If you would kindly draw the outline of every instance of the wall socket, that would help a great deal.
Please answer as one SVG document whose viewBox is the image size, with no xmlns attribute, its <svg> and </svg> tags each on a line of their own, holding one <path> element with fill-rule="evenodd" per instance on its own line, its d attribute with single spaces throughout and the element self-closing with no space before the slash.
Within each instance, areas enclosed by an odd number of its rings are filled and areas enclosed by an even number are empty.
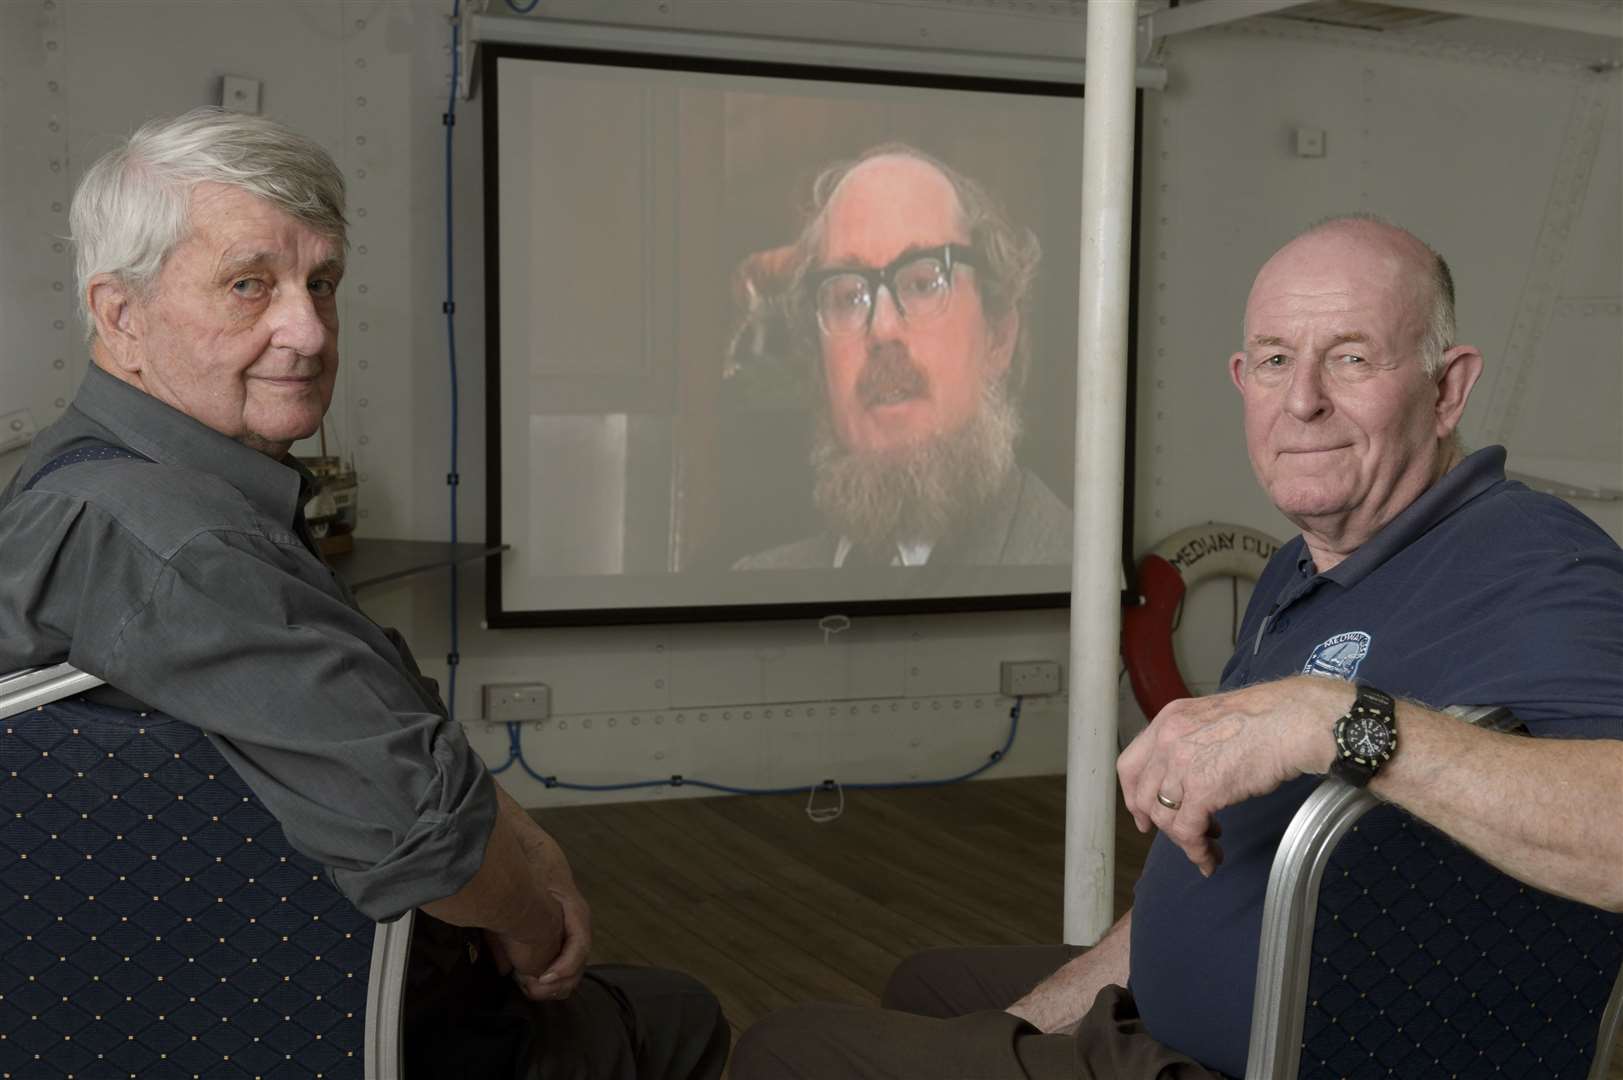
<svg viewBox="0 0 1623 1080">
<path fill-rule="evenodd" d="M 1010 697 L 1025 697 L 1051 695 L 1060 693 L 1061 666 L 1058 662 L 1042 660 L 1030 661 L 1003 661 L 1000 665 L 1000 693 Z"/>
<path fill-rule="evenodd" d="M 518 723 L 544 720 L 550 717 L 550 689 L 545 683 L 497 683 L 482 686 L 484 720 L 493 723 Z"/>
</svg>

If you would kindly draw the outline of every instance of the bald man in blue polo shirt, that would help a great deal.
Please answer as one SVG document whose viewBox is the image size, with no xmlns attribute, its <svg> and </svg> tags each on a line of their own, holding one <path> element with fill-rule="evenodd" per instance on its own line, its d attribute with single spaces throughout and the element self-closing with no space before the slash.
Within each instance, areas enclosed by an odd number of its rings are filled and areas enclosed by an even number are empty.
<svg viewBox="0 0 1623 1080">
<path fill-rule="evenodd" d="M 1505 480 L 1503 447 L 1466 454 L 1455 432 L 1484 361 L 1477 348 L 1454 343 L 1454 287 L 1445 261 L 1410 233 L 1373 218 L 1347 217 L 1317 225 L 1279 250 L 1258 273 L 1246 309 L 1243 349 L 1229 358 L 1254 471 L 1273 502 L 1302 531 L 1271 560 L 1255 589 L 1218 694 L 1169 704 L 1118 760 L 1126 806 L 1141 829 L 1159 829 L 1131 910 L 1092 949 L 940 950 L 904 962 L 885 991 L 886 1011 L 811 1005 L 766 1019 L 735 1050 L 733 1078 L 814 1076 L 1141 1077 L 1184 1080 L 1244 1072 L 1263 898 L 1273 855 L 1291 818 L 1325 772 L 1338 773 L 1441 829 L 1519 880 L 1595 905 L 1623 911 L 1623 553 L 1599 527 L 1564 502 Z M 1459 704 L 1509 706 L 1535 739 L 1476 729 L 1437 710 Z"/>
</svg>

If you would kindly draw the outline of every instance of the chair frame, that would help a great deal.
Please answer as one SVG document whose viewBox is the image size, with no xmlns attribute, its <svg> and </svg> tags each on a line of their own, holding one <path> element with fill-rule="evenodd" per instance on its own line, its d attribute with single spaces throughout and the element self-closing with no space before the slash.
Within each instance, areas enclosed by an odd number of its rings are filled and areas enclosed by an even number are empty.
<svg viewBox="0 0 1623 1080">
<path fill-rule="evenodd" d="M 1283 837 L 1272 867 L 1263 911 L 1246 1080 L 1295 1080 L 1299 1075 L 1316 910 L 1323 875 L 1335 846 L 1365 813 L 1383 804 L 1374 794 L 1334 777 L 1326 777 L 1299 809 Z M 1588 1075 L 1589 1080 L 1606 1080 L 1612 1049 L 1623 1014 L 1623 973 L 1621 969 L 1601 1018 L 1595 1056 Z M 1446 710 L 1466 722 L 1495 731 L 1514 731 L 1520 724 L 1504 707 L 1456 707 Z"/>
<path fill-rule="evenodd" d="M 363 1045 L 364 1080 L 399 1080 L 403 1075 L 403 1003 L 415 911 L 409 911 L 393 922 L 377 924 L 369 973 Z M 104 681 L 64 663 L 0 676 L 0 720 L 103 686 Z"/>
</svg>

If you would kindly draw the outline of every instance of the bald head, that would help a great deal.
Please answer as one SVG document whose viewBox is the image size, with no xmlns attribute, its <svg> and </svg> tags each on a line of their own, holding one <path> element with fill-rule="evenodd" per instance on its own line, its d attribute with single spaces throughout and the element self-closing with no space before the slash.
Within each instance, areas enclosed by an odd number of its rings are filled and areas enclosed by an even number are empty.
<svg viewBox="0 0 1623 1080">
<path fill-rule="evenodd" d="M 934 164 L 919 158 L 897 154 L 885 154 L 862 161 L 842 178 L 828 200 L 820 260 L 826 265 L 856 262 L 851 247 L 871 247 L 902 249 L 931 242 L 969 242 L 961 204 L 951 181 Z M 920 222 L 927 223 L 930 238 L 920 232 Z"/>
<path fill-rule="evenodd" d="M 1415 334 L 1424 374 L 1433 378 L 1441 369 L 1444 353 L 1453 344 L 1455 333 L 1455 295 L 1451 271 L 1442 256 L 1410 232 L 1372 215 L 1348 215 L 1331 218 L 1313 225 L 1278 250 L 1258 272 L 1247 307 L 1247 341 L 1252 331 L 1248 323 L 1253 300 L 1280 287 L 1299 290 L 1355 261 L 1371 276 L 1368 283 L 1389 292 L 1404 323 L 1401 332 Z"/>
</svg>

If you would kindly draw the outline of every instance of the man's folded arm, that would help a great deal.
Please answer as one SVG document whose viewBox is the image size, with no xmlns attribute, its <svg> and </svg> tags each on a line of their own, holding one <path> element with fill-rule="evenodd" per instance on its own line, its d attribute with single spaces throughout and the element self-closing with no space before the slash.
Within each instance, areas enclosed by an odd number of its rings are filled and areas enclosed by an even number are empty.
<svg viewBox="0 0 1623 1080">
<path fill-rule="evenodd" d="M 1544 733 L 1535 738 L 1485 730 L 1401 698 L 1396 704 L 1397 751 L 1370 783 L 1371 792 L 1424 820 L 1512 876 L 1535 887 L 1604 908 L 1623 910 L 1623 781 L 1623 737 L 1573 738 L 1579 730 L 1623 736 L 1623 723 L 1614 717 L 1585 724 L 1538 722 Z M 1302 774 L 1326 774 L 1337 751 L 1328 718 L 1347 712 L 1357 691 L 1347 682 L 1311 676 L 1298 676 L 1219 694 L 1175 701 L 1163 709 L 1118 761 L 1127 808 L 1143 830 L 1153 824 L 1206 873 L 1221 864 L 1221 841 L 1210 828 L 1211 814 Z M 1156 793 L 1170 791 L 1181 801 L 1176 813 L 1157 806 Z M 1525 703 L 1514 711 L 1533 715 Z"/>
<path fill-rule="evenodd" d="M 496 815 L 479 869 L 461 888 L 447 897 L 422 905 L 422 910 L 444 922 L 485 929 L 502 967 L 515 969 L 525 992 L 535 999 L 562 996 L 573 990 L 590 948 L 590 912 L 576 888 L 566 857 L 553 839 L 498 786 Z"/>
<path fill-rule="evenodd" d="M 1398 703 L 1400 750 L 1370 785 L 1373 792 L 1425 820 L 1510 875 L 1532 886 L 1610 910 L 1623 912 L 1623 739 L 1532 738 L 1475 729 L 1454 717 L 1405 702 Z"/>
</svg>

